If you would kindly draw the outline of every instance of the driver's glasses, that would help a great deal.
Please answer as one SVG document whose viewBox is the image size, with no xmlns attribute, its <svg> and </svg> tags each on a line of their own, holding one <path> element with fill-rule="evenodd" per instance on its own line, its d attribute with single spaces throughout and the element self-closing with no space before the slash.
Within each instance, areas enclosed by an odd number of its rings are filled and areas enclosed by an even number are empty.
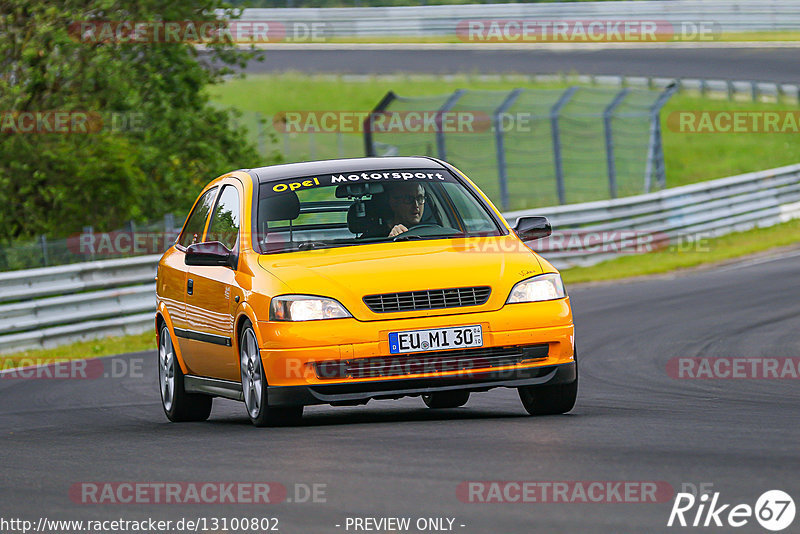
<svg viewBox="0 0 800 534">
<path fill-rule="evenodd" d="M 425 194 L 420 194 L 418 195 L 404 195 L 392 196 L 392 200 L 397 203 L 402 203 L 407 205 L 411 205 L 415 204 L 422 205 L 425 203 Z"/>
</svg>

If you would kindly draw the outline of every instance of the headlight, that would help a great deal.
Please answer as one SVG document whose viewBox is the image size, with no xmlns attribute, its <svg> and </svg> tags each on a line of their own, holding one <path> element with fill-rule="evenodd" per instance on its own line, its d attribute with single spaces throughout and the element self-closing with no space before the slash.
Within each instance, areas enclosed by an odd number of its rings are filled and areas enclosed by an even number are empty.
<svg viewBox="0 0 800 534">
<path fill-rule="evenodd" d="M 563 283 L 559 274 L 543 274 L 522 281 L 516 284 L 512 289 L 506 303 L 534 302 L 552 300 L 558 299 L 566 297 L 566 292 Z"/>
<path fill-rule="evenodd" d="M 333 299 L 308 295 L 285 295 L 272 298 L 270 309 L 270 321 L 306 321 L 352 317 L 350 313 L 338 302 Z"/>
</svg>

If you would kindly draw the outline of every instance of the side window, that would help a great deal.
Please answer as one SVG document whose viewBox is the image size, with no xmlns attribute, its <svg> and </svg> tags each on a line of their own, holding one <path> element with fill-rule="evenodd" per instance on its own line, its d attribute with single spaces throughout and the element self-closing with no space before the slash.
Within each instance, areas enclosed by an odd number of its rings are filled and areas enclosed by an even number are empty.
<svg viewBox="0 0 800 534">
<path fill-rule="evenodd" d="M 239 195 L 237 190 L 234 186 L 228 185 L 223 188 L 211 219 L 205 241 L 218 241 L 231 250 L 235 248 L 238 238 L 240 222 L 240 216 Z"/>
<path fill-rule="evenodd" d="M 468 233 L 496 232 L 497 228 L 485 210 L 478 202 L 468 196 L 467 190 L 452 183 L 444 183 L 443 186 L 458 212 L 462 217 Z"/>
<path fill-rule="evenodd" d="M 203 194 L 196 204 L 188 218 L 183 231 L 177 243 L 185 248 L 191 245 L 196 235 L 198 242 L 202 240 L 202 235 L 205 228 L 205 224 L 211 209 L 217 188 L 215 187 Z"/>
</svg>

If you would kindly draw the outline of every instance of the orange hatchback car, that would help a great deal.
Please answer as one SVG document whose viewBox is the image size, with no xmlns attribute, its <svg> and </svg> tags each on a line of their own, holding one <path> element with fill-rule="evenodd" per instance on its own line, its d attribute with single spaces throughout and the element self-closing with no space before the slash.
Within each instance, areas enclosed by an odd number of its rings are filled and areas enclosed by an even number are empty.
<svg viewBox="0 0 800 534">
<path fill-rule="evenodd" d="M 550 235 L 550 225 L 543 217 L 522 217 L 513 229 L 486 197 L 466 176 L 446 162 L 424 157 L 387 157 L 307 162 L 235 171 L 215 179 L 202 190 L 175 244 L 165 252 L 158 265 L 156 320 L 159 378 L 163 409 L 171 421 L 199 421 L 209 417 L 214 396 L 244 401 L 248 416 L 256 426 L 298 422 L 306 404 L 356 405 L 379 399 L 419 396 L 431 409 L 464 406 L 471 393 L 498 387 L 516 388 L 529 414 L 553 414 L 571 411 L 576 400 L 578 378 L 572 315 L 568 296 L 557 270 L 522 242 Z"/>
</svg>

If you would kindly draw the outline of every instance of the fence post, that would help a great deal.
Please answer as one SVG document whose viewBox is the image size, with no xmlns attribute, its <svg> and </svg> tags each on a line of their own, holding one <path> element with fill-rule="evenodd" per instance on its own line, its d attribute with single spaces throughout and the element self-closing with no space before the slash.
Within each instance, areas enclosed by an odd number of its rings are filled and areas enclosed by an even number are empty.
<svg viewBox="0 0 800 534">
<path fill-rule="evenodd" d="M 552 107 L 550 111 L 551 132 L 552 136 L 554 162 L 557 191 L 560 205 L 566 204 L 566 199 L 561 151 L 559 125 L 558 122 L 559 115 L 562 109 L 577 90 L 578 86 L 573 86 L 566 89 L 557 102 Z"/>
<path fill-rule="evenodd" d="M 663 149 L 661 136 L 660 115 L 660 110 L 677 89 L 677 85 L 673 82 L 664 89 L 650 109 L 650 132 L 645 172 L 645 193 L 650 192 L 654 173 L 656 177 L 656 182 L 661 187 L 666 186 L 665 177 L 665 169 L 663 157 Z"/>
<path fill-rule="evenodd" d="M 43 266 L 47 267 L 49 263 L 47 245 L 47 238 L 43 233 L 40 237 L 40 243 L 41 247 L 42 257 Z"/>
<path fill-rule="evenodd" d="M 604 129 L 606 149 L 607 169 L 609 184 L 609 192 L 611 198 L 617 198 L 617 186 L 612 124 L 613 114 L 618 106 L 620 105 L 625 97 L 629 92 L 629 88 L 623 88 L 620 92 L 616 94 L 612 101 L 605 109 L 603 115 Z"/>
<path fill-rule="evenodd" d="M 372 112 L 368 114 L 363 123 L 363 136 L 364 140 L 365 156 L 369 156 L 374 157 L 376 154 L 373 139 L 373 116 L 384 112 L 391 102 L 397 98 L 393 91 L 389 91 L 381 100 L 372 111 Z"/>
<path fill-rule="evenodd" d="M 437 112 L 436 117 L 436 136 L 437 157 L 442 160 L 447 160 L 446 156 L 445 135 L 443 129 L 443 123 L 442 118 L 443 114 L 451 110 L 465 91 L 462 88 L 454 92 L 444 103 Z"/>
<path fill-rule="evenodd" d="M 89 255 L 92 261 L 95 259 L 95 244 L 93 234 L 93 226 L 84 226 L 82 230 L 84 234 L 88 234 L 92 238 L 88 241 L 90 244 L 89 251 Z"/>
<path fill-rule="evenodd" d="M 260 112 L 256 112 L 257 131 L 258 145 L 259 151 L 261 156 L 264 156 L 266 154 L 266 150 L 264 122 Z"/>
<path fill-rule="evenodd" d="M 509 195 L 507 179 L 507 168 L 505 156 L 504 137 L 504 133 L 502 127 L 502 115 L 512 106 L 523 89 L 513 89 L 506 98 L 495 111 L 493 117 L 496 148 L 496 153 L 498 169 L 498 174 L 501 203 L 503 210 L 509 210 Z"/>
</svg>

